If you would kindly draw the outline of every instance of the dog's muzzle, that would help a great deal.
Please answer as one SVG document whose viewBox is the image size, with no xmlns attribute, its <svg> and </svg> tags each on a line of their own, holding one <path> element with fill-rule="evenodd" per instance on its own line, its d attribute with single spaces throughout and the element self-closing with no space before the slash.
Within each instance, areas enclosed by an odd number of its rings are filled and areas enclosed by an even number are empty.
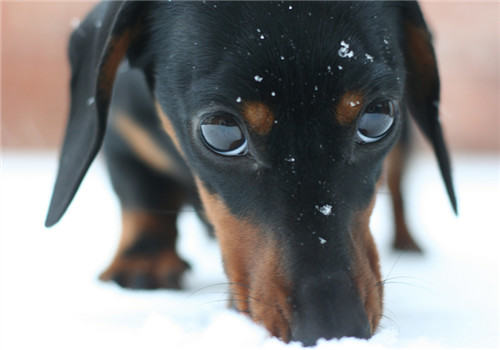
<svg viewBox="0 0 500 350">
<path fill-rule="evenodd" d="M 291 341 L 301 341 L 305 346 L 313 346 L 319 338 L 330 339 L 344 337 L 354 337 L 368 339 L 371 335 L 370 325 L 363 305 L 350 277 L 345 272 L 337 272 L 323 276 L 309 276 L 297 285 L 293 306 L 293 316 L 291 328 Z"/>
</svg>

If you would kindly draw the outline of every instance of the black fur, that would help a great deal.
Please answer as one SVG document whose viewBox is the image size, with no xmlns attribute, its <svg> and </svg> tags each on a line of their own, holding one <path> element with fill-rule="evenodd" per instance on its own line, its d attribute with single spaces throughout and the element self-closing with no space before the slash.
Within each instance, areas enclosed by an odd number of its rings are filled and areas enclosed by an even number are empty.
<svg viewBox="0 0 500 350">
<path fill-rule="evenodd" d="M 178 2 L 129 2 L 98 5 L 72 36 L 70 50 L 72 66 L 72 106 L 57 179 L 46 225 L 51 227 L 63 215 L 103 140 L 114 79 L 108 68 L 117 39 L 129 34 L 128 48 L 122 58 L 130 64 L 117 77 L 111 115 L 123 111 L 132 116 L 175 161 L 184 175 L 177 178 L 154 172 L 132 156 L 120 136 L 112 129 L 106 137 L 106 152 L 115 187 L 126 207 L 156 207 L 164 191 L 173 191 L 180 186 L 198 203 L 192 176 L 198 176 L 208 190 L 221 198 L 235 216 L 247 219 L 269 229 L 287 252 L 287 266 L 292 280 L 299 280 L 317 270 L 350 271 L 353 263 L 349 232 L 354 215 L 368 206 L 373 196 L 385 156 L 398 139 L 408 114 L 412 115 L 432 144 L 454 209 L 456 205 L 448 157 L 438 120 L 439 79 L 436 67 L 427 78 L 417 75 L 419 58 L 411 57 L 404 25 L 409 22 L 428 33 L 418 6 L 411 2 L 378 2 Z M 232 112 L 245 125 L 239 100 L 264 102 L 272 111 L 276 121 L 270 133 L 263 136 L 244 129 L 249 145 L 249 154 L 244 157 L 222 157 L 210 151 L 202 142 L 198 129 L 201 116 L 221 110 Z M 400 112 L 389 134 L 374 144 L 356 143 L 356 123 L 345 126 L 336 122 L 334 108 L 347 91 L 361 92 L 364 105 L 381 98 L 397 101 Z M 341 313 L 345 319 L 354 318 L 364 324 L 355 332 L 339 326 L 333 336 L 350 335 L 366 337 L 366 321 L 354 289 L 347 287 L 336 294 L 352 295 L 352 304 Z M 154 107 L 156 100 L 170 118 L 181 145 L 183 156 L 177 153 L 173 143 L 161 129 Z M 341 42 L 347 43 L 354 57 L 340 57 Z M 329 334 L 314 333 L 296 336 L 308 342 Z M 326 203 L 334 208 L 334 215 L 324 215 L 317 209 Z M 328 250 L 317 244 L 319 236 L 335 244 Z M 329 291 L 317 291 L 319 296 L 328 295 Z M 434 57 L 429 35 L 429 53 Z M 299 328 L 296 335 L 309 332 Z"/>
<path fill-rule="evenodd" d="M 141 239 L 135 242 L 133 246 L 123 252 L 125 257 L 144 256 L 148 256 L 154 255 L 162 251 L 167 248 L 172 248 L 172 243 L 168 239 L 164 239 L 164 235 L 159 237 L 154 233 L 145 232 L 141 232 Z"/>
</svg>

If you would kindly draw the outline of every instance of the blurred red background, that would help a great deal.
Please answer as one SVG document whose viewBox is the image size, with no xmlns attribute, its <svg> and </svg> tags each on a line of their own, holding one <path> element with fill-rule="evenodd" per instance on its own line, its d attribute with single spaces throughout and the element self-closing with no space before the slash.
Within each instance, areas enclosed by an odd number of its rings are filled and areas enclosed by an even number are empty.
<svg viewBox="0 0 500 350">
<path fill-rule="evenodd" d="M 80 18 L 93 6 L 93 2 L 3 2 L 1 20 L 2 45 L 1 80 L 1 144 L 4 149 L 54 148 L 58 146 L 62 139 L 69 99 L 69 68 L 66 58 L 67 40 L 72 29 L 71 23 Z M 471 1 L 467 2 L 423 2 L 422 7 L 434 35 L 442 82 L 442 120 L 450 147 L 456 151 L 475 151 L 500 152 L 500 136 L 499 43 L 500 37 L 499 24 L 500 4 L 496 2 Z"/>
</svg>

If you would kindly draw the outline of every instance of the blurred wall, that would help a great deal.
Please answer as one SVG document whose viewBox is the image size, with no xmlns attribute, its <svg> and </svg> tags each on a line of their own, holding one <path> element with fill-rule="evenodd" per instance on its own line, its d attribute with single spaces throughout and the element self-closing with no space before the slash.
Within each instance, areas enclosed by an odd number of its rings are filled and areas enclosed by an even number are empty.
<svg viewBox="0 0 500 350">
<path fill-rule="evenodd" d="M 69 101 L 69 66 L 67 62 L 67 42 L 76 18 L 80 17 L 94 5 L 88 2 L 2 2 L 2 39 L 2 71 L 1 88 L 2 146 L 6 148 L 50 148 L 58 146 L 62 141 L 64 127 Z"/>
<path fill-rule="evenodd" d="M 441 1 L 439 2 L 424 2 L 421 6 L 433 32 L 441 78 L 441 115 L 448 141 L 453 149 L 480 151 L 484 150 L 500 152 L 500 1 L 469 1 L 465 2 L 451 1 Z"/>
<path fill-rule="evenodd" d="M 58 146 L 62 139 L 69 98 L 68 90 L 69 68 L 66 59 L 67 39 L 77 18 L 81 18 L 87 10 L 93 6 L 93 2 L 2 2 L 1 41 L 2 45 L 1 110 L 1 143 L 3 148 L 52 148 Z M 453 150 L 470 151 L 490 151 L 500 152 L 500 135 L 499 44 L 500 36 L 499 23 L 500 4 L 496 2 L 471 1 L 467 2 L 423 2 L 422 8 L 434 33 L 442 83 L 442 119 L 448 140 Z"/>
</svg>

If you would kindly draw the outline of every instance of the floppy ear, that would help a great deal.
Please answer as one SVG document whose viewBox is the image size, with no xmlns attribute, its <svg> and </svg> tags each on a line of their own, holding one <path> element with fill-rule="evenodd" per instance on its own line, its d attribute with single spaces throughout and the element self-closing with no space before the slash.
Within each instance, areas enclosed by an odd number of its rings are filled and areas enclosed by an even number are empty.
<svg viewBox="0 0 500 350">
<path fill-rule="evenodd" d="M 69 56 L 71 67 L 71 102 L 68 122 L 60 157 L 58 172 L 45 224 L 48 227 L 56 223 L 63 215 L 77 190 L 86 172 L 101 146 L 105 130 L 109 105 L 114 81 L 117 69 L 121 61 L 129 54 L 134 43 L 140 37 L 142 26 L 142 20 L 147 2 L 104 2 L 96 6 L 80 25 L 71 35 L 69 49 Z"/>
<path fill-rule="evenodd" d="M 403 2 L 401 6 L 402 16 L 402 40 L 407 70 L 407 77 L 406 98 L 408 102 L 410 112 L 426 137 L 432 144 L 453 210 L 457 214 L 457 204 L 452 179 L 450 162 L 439 120 L 440 85 L 437 64 L 432 43 L 432 38 L 426 24 L 419 6 L 416 2 Z"/>
</svg>

